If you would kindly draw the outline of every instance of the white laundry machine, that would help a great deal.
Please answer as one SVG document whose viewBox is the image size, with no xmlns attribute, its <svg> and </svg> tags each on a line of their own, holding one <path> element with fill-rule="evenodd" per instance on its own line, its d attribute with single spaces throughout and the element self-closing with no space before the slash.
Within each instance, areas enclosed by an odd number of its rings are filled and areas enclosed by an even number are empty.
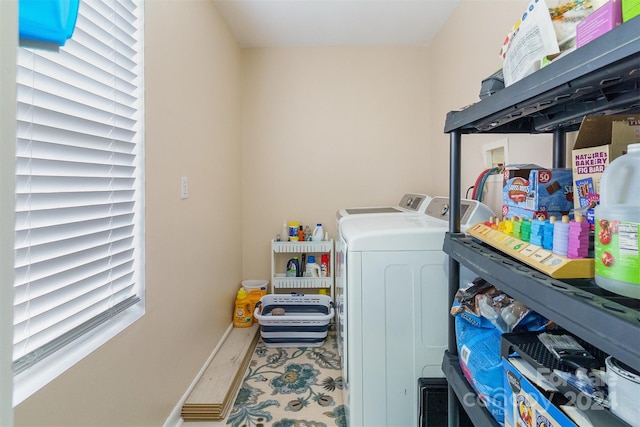
<svg viewBox="0 0 640 427">
<path fill-rule="evenodd" d="M 336 212 L 336 221 L 338 225 L 343 219 L 347 218 L 356 217 L 362 215 L 394 214 L 401 213 L 424 213 L 431 199 L 431 197 L 425 194 L 413 193 L 405 193 L 402 197 L 397 206 L 381 206 L 359 207 L 344 208 L 340 209 Z"/>
<path fill-rule="evenodd" d="M 429 203 L 423 215 L 365 215 L 340 222 L 336 254 L 336 295 L 338 340 L 343 369 L 344 396 L 349 427 L 370 427 L 383 426 L 406 427 L 417 426 L 419 408 L 418 379 L 425 377 L 437 378 L 444 376 L 441 370 L 442 358 L 447 345 L 447 323 L 449 312 L 447 269 L 447 256 L 442 250 L 444 236 L 448 229 L 448 197 L 434 197 Z M 493 214 L 487 206 L 472 200 L 462 200 L 461 205 L 461 227 L 464 228 L 489 219 Z"/>
</svg>

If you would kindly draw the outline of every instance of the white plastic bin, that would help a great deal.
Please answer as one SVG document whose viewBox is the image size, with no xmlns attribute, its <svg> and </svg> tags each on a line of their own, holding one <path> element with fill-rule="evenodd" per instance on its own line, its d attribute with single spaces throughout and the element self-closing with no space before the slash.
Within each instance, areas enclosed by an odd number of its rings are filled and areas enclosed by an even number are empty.
<svg viewBox="0 0 640 427">
<path fill-rule="evenodd" d="M 298 294 L 286 295 L 270 294 L 262 297 L 254 312 L 254 318 L 258 320 L 262 339 L 267 347 L 316 347 L 322 345 L 327 336 L 329 324 L 335 313 L 331 298 L 326 295 L 314 295 Z M 277 308 L 284 308 L 284 315 L 273 315 L 272 311 Z"/>
</svg>

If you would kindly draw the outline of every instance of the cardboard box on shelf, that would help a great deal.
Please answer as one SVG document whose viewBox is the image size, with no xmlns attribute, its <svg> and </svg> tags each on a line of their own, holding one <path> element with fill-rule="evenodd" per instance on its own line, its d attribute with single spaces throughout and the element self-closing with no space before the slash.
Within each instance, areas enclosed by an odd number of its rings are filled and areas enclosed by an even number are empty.
<svg viewBox="0 0 640 427">
<path fill-rule="evenodd" d="M 573 181 L 571 169 L 546 169 L 536 165 L 526 164 L 506 165 L 503 178 L 503 205 L 534 211 L 550 212 L 548 211 L 569 212 L 573 206 Z"/>
<path fill-rule="evenodd" d="M 564 382 L 559 383 L 546 377 L 550 370 L 539 372 L 527 362 L 518 357 L 501 358 L 504 372 L 505 407 L 504 414 L 504 427 L 531 427 L 535 426 L 554 427 L 591 427 L 595 426 L 622 427 L 628 425 L 617 417 L 613 416 L 609 411 L 588 397 L 572 390 L 566 396 L 557 389 L 562 386 L 566 390 L 568 385 Z"/>
<path fill-rule="evenodd" d="M 640 15 L 640 0 L 622 0 L 622 19 L 624 23 L 635 17 Z"/>
<path fill-rule="evenodd" d="M 530 382 L 528 378 L 542 378 L 528 364 L 521 362 L 519 358 L 511 359 L 503 358 L 505 398 L 505 427 L 553 426 L 576 427 L 575 423 L 570 420 L 553 402 L 559 398 L 564 399 L 552 385 L 544 382 L 539 382 L 540 389 Z M 524 370 L 527 376 L 514 366 L 517 361 L 519 368 Z M 533 373 L 524 369 L 528 367 Z"/>
<path fill-rule="evenodd" d="M 577 24 L 576 29 L 576 47 L 579 48 L 616 27 L 622 23 L 622 17 L 621 0 L 609 0 L 590 15 L 582 21 Z"/>
<path fill-rule="evenodd" d="M 593 209 L 597 204 L 599 200 L 601 177 L 609 163 L 625 153 L 628 145 L 634 143 L 640 143 L 640 115 L 611 115 L 607 116 L 587 116 L 583 118 L 572 153 L 572 162 L 574 197 L 574 209 L 586 209 L 588 218 L 593 218 Z"/>
</svg>

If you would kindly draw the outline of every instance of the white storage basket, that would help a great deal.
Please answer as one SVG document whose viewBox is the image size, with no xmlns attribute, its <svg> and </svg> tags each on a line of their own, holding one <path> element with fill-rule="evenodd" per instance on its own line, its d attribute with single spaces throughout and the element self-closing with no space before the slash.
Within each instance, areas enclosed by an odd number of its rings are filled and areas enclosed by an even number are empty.
<svg viewBox="0 0 640 427">
<path fill-rule="evenodd" d="M 262 297 L 254 312 L 254 316 L 260 324 L 261 337 L 267 347 L 316 347 L 322 345 L 328 333 L 328 326 L 335 313 L 331 297 L 324 295 L 314 295 L 298 294 L 286 295 L 270 294 Z M 273 315 L 272 311 L 277 308 L 284 309 L 284 315 Z"/>
</svg>

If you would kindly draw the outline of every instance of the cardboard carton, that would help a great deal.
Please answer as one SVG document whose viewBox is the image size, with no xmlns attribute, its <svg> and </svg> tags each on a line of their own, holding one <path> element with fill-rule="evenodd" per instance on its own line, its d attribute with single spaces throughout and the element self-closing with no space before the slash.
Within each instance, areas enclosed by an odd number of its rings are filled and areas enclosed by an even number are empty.
<svg viewBox="0 0 640 427">
<path fill-rule="evenodd" d="M 627 145 L 634 143 L 640 143 L 640 115 L 612 115 L 608 116 L 586 116 L 582 121 L 572 153 L 572 162 L 574 197 L 574 208 L 586 210 L 595 207 L 599 200 L 601 178 L 608 164 L 616 158 L 626 153 Z M 592 216 L 587 210 L 587 217 Z"/>
<path fill-rule="evenodd" d="M 520 359 L 509 359 L 503 358 L 504 377 L 506 398 L 505 403 L 505 427 L 528 427 L 544 425 L 546 427 L 577 427 L 574 422 L 554 404 L 560 395 L 552 385 L 539 383 L 543 388 L 537 387 L 511 363 Z M 530 379 L 536 374 L 528 374 Z M 521 370 L 526 366 L 519 364 Z"/>
<path fill-rule="evenodd" d="M 577 24 L 576 29 L 576 47 L 579 48 L 609 31 L 622 23 L 622 17 L 621 0 L 610 0 L 582 21 Z"/>
<path fill-rule="evenodd" d="M 503 178 L 503 205 L 534 211 L 544 211 L 569 212 L 573 206 L 573 181 L 571 169 L 546 169 L 536 165 L 526 164 L 506 165 Z"/>
<path fill-rule="evenodd" d="M 565 381 L 551 381 L 544 376 L 550 372 L 548 367 L 539 372 L 526 362 L 518 357 L 503 358 L 502 362 L 504 373 L 505 406 L 504 415 L 504 427 L 591 427 L 596 426 L 621 427 L 626 425 L 623 421 L 613 415 L 606 409 L 594 401 L 568 387 Z M 559 392 L 558 386 L 569 391 L 564 393 Z"/>
</svg>

